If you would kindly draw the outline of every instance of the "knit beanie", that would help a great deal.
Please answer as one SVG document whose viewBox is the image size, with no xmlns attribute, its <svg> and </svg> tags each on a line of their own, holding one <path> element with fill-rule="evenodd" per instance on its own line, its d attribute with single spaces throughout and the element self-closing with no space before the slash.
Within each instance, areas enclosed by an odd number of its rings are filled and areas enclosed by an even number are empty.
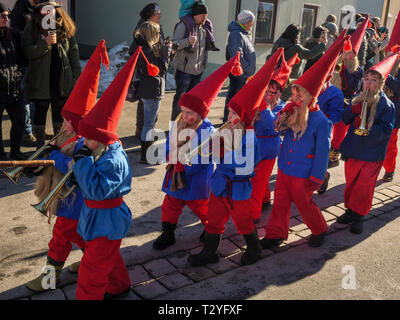
<svg viewBox="0 0 400 320">
<path fill-rule="evenodd" d="M 251 11 L 247 10 L 243 10 L 238 14 L 237 21 L 242 24 L 252 21 L 256 20 L 254 15 Z"/>
<path fill-rule="evenodd" d="M 199 2 L 195 2 L 192 8 L 192 16 L 194 16 L 204 14 L 208 14 L 208 9 L 206 5 Z"/>
</svg>

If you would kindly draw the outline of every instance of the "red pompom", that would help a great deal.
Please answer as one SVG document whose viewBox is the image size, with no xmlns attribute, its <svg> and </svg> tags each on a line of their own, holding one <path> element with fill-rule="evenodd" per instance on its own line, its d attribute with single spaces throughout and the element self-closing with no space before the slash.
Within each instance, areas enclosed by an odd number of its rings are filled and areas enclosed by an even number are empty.
<svg viewBox="0 0 400 320">
<path fill-rule="evenodd" d="M 159 73 L 159 68 L 156 66 L 152 64 L 148 64 L 147 68 L 148 70 L 148 74 L 151 76 L 157 76 Z"/>
<path fill-rule="evenodd" d="M 233 76 L 239 76 L 243 74 L 243 70 L 240 64 L 241 63 L 235 63 L 233 67 L 231 72 Z"/>
<path fill-rule="evenodd" d="M 348 39 L 345 43 L 344 47 L 344 51 L 347 52 L 349 52 L 353 50 L 351 43 L 350 39 L 349 41 Z"/>
</svg>

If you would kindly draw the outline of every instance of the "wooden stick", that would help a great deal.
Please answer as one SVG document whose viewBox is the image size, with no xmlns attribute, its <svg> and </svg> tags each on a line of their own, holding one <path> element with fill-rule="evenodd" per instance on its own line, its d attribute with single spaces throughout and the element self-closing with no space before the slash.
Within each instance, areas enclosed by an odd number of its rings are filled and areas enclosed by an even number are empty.
<svg viewBox="0 0 400 320">
<path fill-rule="evenodd" d="M 54 160 L 30 160 L 26 161 L 0 161 L 0 166 L 1 168 L 12 167 L 30 167 L 49 166 L 54 166 L 55 163 Z"/>
</svg>

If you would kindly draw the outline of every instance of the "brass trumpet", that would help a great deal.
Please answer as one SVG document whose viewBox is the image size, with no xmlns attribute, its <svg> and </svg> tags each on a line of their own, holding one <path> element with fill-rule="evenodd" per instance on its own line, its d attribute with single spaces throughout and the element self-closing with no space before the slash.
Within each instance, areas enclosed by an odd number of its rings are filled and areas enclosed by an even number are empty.
<svg viewBox="0 0 400 320">
<path fill-rule="evenodd" d="M 12 181 L 16 184 L 17 184 L 19 177 L 22 173 L 24 169 L 24 167 L 18 167 L 8 172 L 3 170 L 3 173 Z M 35 159 L 39 157 L 46 147 L 54 141 L 62 134 L 64 130 L 62 128 L 57 135 L 56 135 L 49 141 L 45 144 L 32 155 L 25 161 L 30 161 Z"/>
<path fill-rule="evenodd" d="M 363 102 L 362 109 L 360 116 L 361 122 L 359 128 L 354 130 L 354 132 L 356 135 L 363 136 L 367 136 L 369 133 L 367 128 L 366 130 L 366 126 L 368 107 L 367 96 L 368 98 L 369 89 L 367 89 Z"/>
</svg>

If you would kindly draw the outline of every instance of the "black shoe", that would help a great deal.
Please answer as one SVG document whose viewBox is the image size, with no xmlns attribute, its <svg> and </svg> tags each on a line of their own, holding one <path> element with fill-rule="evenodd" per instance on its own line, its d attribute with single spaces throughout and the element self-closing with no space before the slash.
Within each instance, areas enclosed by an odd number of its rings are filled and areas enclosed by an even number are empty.
<svg viewBox="0 0 400 320">
<path fill-rule="evenodd" d="M 149 147 L 152 145 L 153 141 L 141 141 L 141 155 L 140 160 L 139 162 L 143 164 L 150 164 L 147 160 L 146 154 Z"/>
<path fill-rule="evenodd" d="M 321 186 L 319 190 L 317 190 L 318 194 L 322 194 L 323 193 L 327 190 L 330 177 L 330 173 L 328 171 Z"/>
<path fill-rule="evenodd" d="M 221 50 L 215 46 L 214 42 L 210 42 L 212 43 L 207 43 L 206 46 L 206 50 L 215 51 L 217 52 Z"/>
<path fill-rule="evenodd" d="M 350 225 L 350 232 L 356 234 L 361 234 L 363 231 L 363 224 L 364 216 L 362 216 L 353 211 L 352 213 L 353 213 L 352 221 Z"/>
<path fill-rule="evenodd" d="M 353 216 L 352 211 L 351 209 L 346 209 L 346 210 L 344 214 L 336 218 L 337 223 L 344 224 L 349 224 L 351 223 L 353 219 L 352 216 Z"/>
<path fill-rule="evenodd" d="M 309 246 L 312 247 L 319 247 L 323 244 L 325 235 L 326 235 L 326 232 L 323 233 L 319 235 L 311 235 L 308 241 Z"/>
<path fill-rule="evenodd" d="M 252 264 L 259 260 L 262 248 L 261 247 L 256 230 L 254 230 L 251 234 L 245 235 L 243 235 L 247 245 L 247 248 L 241 259 L 241 264 L 243 265 L 247 265 Z"/>
<path fill-rule="evenodd" d="M 389 172 L 391 173 L 386 172 L 383 178 L 383 181 L 386 182 L 391 182 L 393 180 L 394 172 Z"/>
<path fill-rule="evenodd" d="M 114 299 L 128 296 L 131 290 L 131 289 L 129 286 L 127 289 L 122 292 L 118 294 L 112 294 L 105 292 L 104 296 L 104 300 L 112 300 Z"/>
<path fill-rule="evenodd" d="M 262 205 L 262 212 L 268 209 L 271 205 L 271 201 L 267 201 L 269 202 L 263 202 Z"/>
<path fill-rule="evenodd" d="M 263 249 L 270 249 L 276 247 L 278 247 L 282 242 L 283 244 L 284 239 L 283 238 L 275 239 L 264 238 L 260 240 L 260 243 Z"/>
<path fill-rule="evenodd" d="M 204 243 L 205 234 L 205 230 L 204 229 L 199 238 L 200 242 Z"/>
<path fill-rule="evenodd" d="M 175 234 L 176 224 L 174 224 L 167 222 L 162 222 L 162 234 L 155 240 L 153 244 L 153 248 L 156 250 L 163 250 L 172 245 L 175 244 Z"/>
<path fill-rule="evenodd" d="M 220 242 L 222 235 L 220 234 L 211 234 L 205 231 L 204 242 L 204 246 L 201 252 L 197 254 L 193 255 L 189 255 L 188 259 L 188 263 L 192 266 L 196 267 L 197 266 L 202 266 L 211 263 L 216 263 L 219 261 L 219 257 L 217 253 Z"/>
<path fill-rule="evenodd" d="M 26 160 L 26 158 L 22 153 L 18 151 L 19 152 L 14 152 L 10 153 L 10 159 L 20 161 Z"/>
</svg>

